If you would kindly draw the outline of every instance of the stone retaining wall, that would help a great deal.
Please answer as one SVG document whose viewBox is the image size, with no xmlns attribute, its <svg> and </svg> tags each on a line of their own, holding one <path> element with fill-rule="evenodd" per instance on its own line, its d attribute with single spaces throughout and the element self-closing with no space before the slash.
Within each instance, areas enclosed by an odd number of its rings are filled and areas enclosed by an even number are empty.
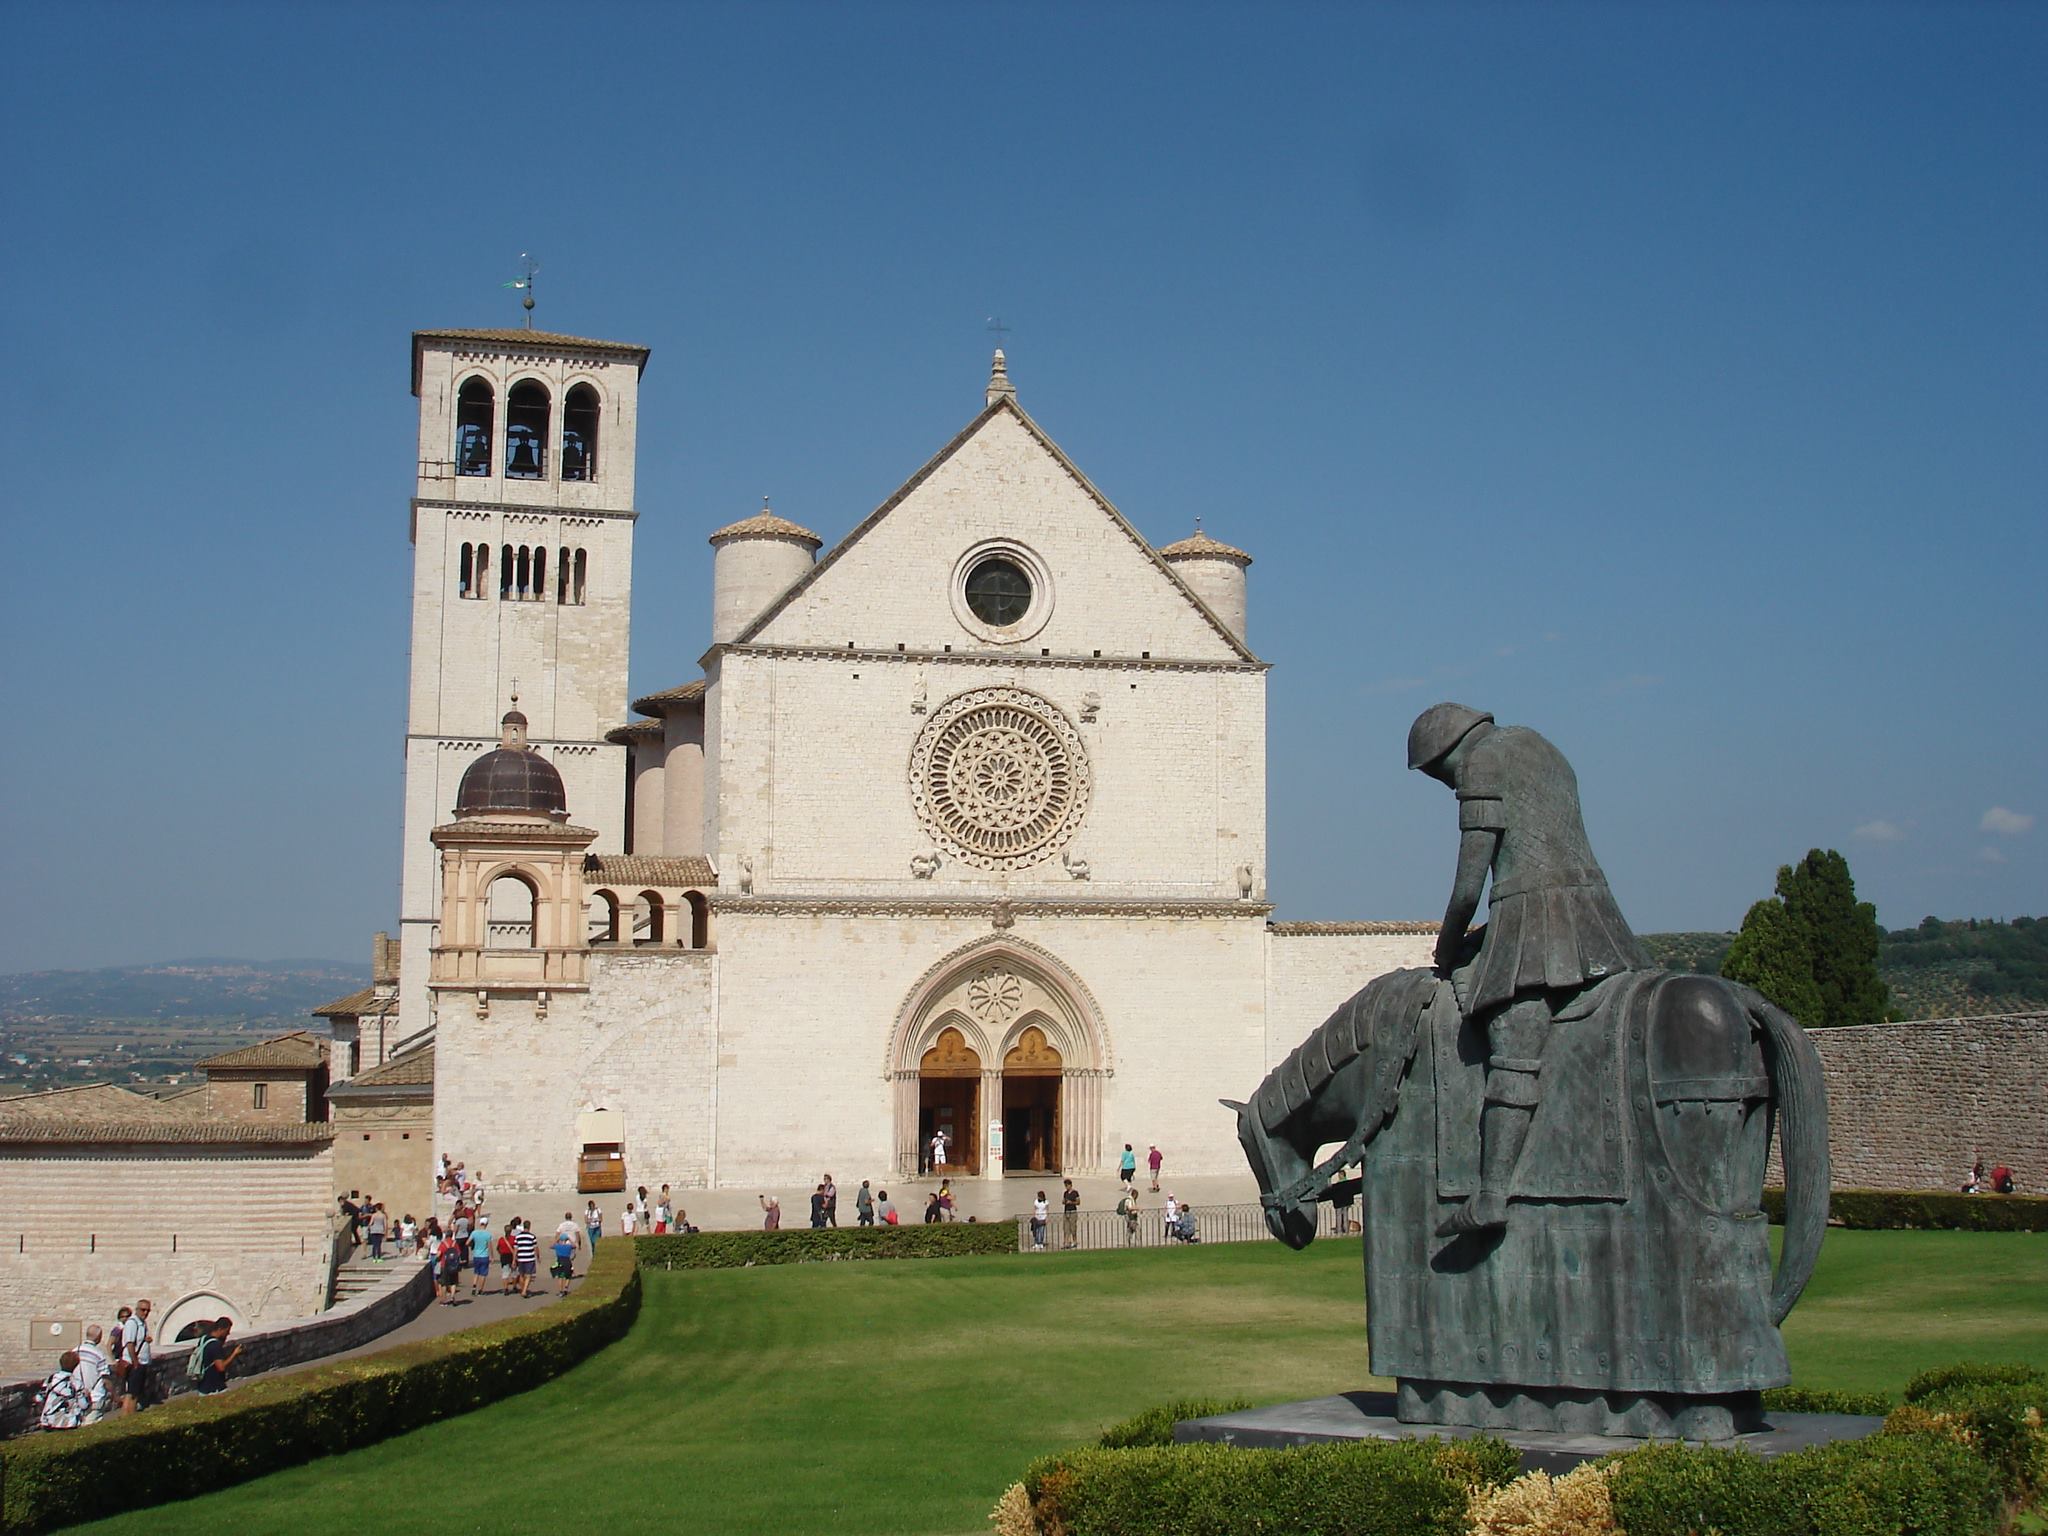
<svg viewBox="0 0 2048 1536">
<path fill-rule="evenodd" d="M 1839 1188 L 1955 1191 L 1976 1160 L 2013 1167 L 2023 1193 L 2048 1192 L 2048 1012 L 1906 1022 L 1811 1031 L 1810 1036 L 1824 1063 L 1829 1100 L 1832 1183 Z M 1768 1180 L 1781 1183 L 1782 1172 L 1774 1149 Z"/>
<path fill-rule="evenodd" d="M 393 1260 L 393 1276 L 378 1289 L 320 1314 L 285 1324 L 231 1335 L 231 1343 L 242 1347 L 232 1377 L 240 1378 L 309 1362 L 366 1345 L 412 1320 L 431 1302 L 434 1292 L 431 1269 L 421 1261 Z M 43 1377 L 0 1385 L 0 1439 L 18 1434 L 34 1425 L 33 1397 Z M 193 1389 L 186 1377 L 187 1360 L 194 1343 L 155 1350 L 156 1393 L 160 1398 L 180 1395 Z"/>
</svg>

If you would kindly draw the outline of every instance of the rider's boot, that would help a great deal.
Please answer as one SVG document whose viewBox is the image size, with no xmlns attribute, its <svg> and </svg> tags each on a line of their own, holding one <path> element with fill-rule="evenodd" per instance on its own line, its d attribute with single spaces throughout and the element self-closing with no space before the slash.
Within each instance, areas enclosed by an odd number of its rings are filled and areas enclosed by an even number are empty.
<svg viewBox="0 0 2048 1536">
<path fill-rule="evenodd" d="M 1537 1072 L 1496 1062 L 1488 1073 L 1487 1098 L 1482 1117 L 1482 1164 L 1479 1190 L 1437 1227 L 1436 1236 L 1447 1237 L 1502 1228 L 1506 1224 L 1508 1193 L 1535 1112 Z"/>
</svg>

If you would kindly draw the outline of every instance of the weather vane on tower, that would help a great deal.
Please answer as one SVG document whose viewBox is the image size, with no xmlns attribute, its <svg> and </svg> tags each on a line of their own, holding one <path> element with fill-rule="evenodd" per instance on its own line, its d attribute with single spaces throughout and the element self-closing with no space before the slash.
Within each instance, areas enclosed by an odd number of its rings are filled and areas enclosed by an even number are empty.
<svg viewBox="0 0 2048 1536">
<path fill-rule="evenodd" d="M 534 290 L 534 281 L 540 269 L 539 264 L 527 253 L 521 253 L 522 276 L 518 279 L 502 284 L 506 288 L 523 291 L 522 307 L 525 312 L 524 327 L 532 330 L 532 313 L 535 307 Z"/>
</svg>

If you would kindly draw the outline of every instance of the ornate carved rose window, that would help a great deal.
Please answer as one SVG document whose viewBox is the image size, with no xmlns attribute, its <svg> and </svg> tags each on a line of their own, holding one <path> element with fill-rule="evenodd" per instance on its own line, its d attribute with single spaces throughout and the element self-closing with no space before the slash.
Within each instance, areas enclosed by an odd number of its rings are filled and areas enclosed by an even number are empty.
<svg viewBox="0 0 2048 1536">
<path fill-rule="evenodd" d="M 935 709 L 913 748 L 910 767 L 911 794 L 919 817 L 936 842 L 966 863 L 989 870 L 1019 869 L 1051 857 L 1072 837 L 1086 811 L 1090 792 L 1089 767 L 1080 737 L 1068 718 L 1048 700 L 1021 688 L 995 687 L 960 694 Z"/>
</svg>

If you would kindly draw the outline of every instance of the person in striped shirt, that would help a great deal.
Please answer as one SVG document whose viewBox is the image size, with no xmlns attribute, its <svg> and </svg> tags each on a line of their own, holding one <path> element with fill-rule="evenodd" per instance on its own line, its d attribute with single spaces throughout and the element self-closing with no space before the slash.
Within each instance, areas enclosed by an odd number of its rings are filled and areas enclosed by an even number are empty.
<svg viewBox="0 0 2048 1536">
<path fill-rule="evenodd" d="M 530 1288 L 536 1272 L 538 1245 L 530 1223 L 523 1218 L 515 1218 L 513 1236 L 515 1264 L 518 1278 L 519 1293 L 523 1298 L 530 1296 Z"/>
</svg>

